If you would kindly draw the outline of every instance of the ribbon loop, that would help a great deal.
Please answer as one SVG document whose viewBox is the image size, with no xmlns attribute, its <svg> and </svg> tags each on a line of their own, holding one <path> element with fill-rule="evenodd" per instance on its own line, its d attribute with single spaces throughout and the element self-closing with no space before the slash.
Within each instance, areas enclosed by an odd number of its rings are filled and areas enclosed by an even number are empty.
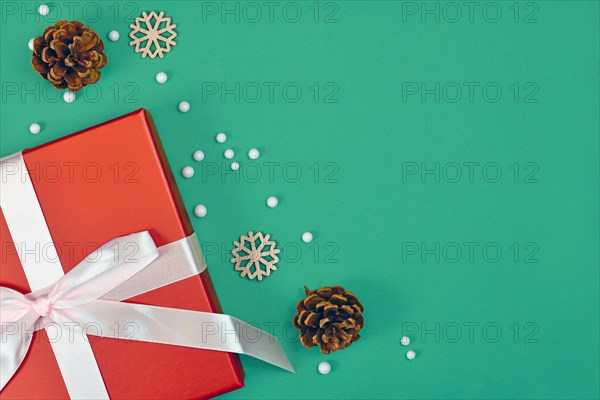
<svg viewBox="0 0 600 400">
<path fill-rule="evenodd" d="M 26 316 L 31 310 L 31 301 L 24 295 L 14 290 L 4 287 L 0 287 L 0 322 L 2 325 L 0 327 L 4 332 L 5 324 L 8 324 L 17 322 Z M 0 353 L 2 348 L 0 347 Z"/>
<path fill-rule="evenodd" d="M 149 233 L 145 231 L 113 239 L 93 252 L 59 280 L 52 288 L 50 295 L 54 300 L 55 307 L 59 309 L 66 309 L 84 305 L 100 298 L 113 290 L 128 280 L 142 270 L 158 257 L 158 250 Z"/>
</svg>

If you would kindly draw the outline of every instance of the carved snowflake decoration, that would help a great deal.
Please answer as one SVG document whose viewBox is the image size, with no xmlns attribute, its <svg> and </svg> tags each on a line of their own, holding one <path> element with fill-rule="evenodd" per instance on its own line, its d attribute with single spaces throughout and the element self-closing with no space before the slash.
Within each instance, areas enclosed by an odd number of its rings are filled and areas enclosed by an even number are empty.
<svg viewBox="0 0 600 400">
<path fill-rule="evenodd" d="M 154 10 L 149 14 L 143 11 L 142 16 L 135 19 L 135 24 L 130 25 L 131 31 L 129 36 L 132 40 L 130 46 L 135 45 L 135 53 L 142 53 L 142 59 L 149 55 L 153 60 L 157 55 L 161 58 L 164 58 L 164 53 L 170 52 L 172 46 L 177 45 L 173 39 L 178 35 L 174 30 L 177 25 L 171 23 L 170 17 L 164 17 L 164 12 L 161 11 L 158 15 Z"/>
<path fill-rule="evenodd" d="M 234 242 L 235 247 L 232 251 L 233 257 L 230 262 L 235 263 L 235 271 L 241 271 L 241 277 L 246 277 L 251 280 L 257 277 L 260 282 L 265 276 L 270 276 L 271 271 L 277 270 L 276 264 L 279 260 L 278 255 L 281 251 L 275 248 L 277 243 L 270 240 L 270 234 L 264 235 L 259 232 L 255 234 L 251 231 L 246 235 L 242 235 L 239 242 Z"/>
</svg>

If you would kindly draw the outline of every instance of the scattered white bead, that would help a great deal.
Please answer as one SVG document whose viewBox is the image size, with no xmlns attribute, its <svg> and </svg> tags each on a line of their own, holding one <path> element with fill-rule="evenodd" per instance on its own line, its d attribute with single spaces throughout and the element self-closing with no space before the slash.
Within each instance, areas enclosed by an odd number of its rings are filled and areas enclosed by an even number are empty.
<svg viewBox="0 0 600 400">
<path fill-rule="evenodd" d="M 234 151 L 232 149 L 228 149 L 224 151 L 224 157 L 227 159 L 232 159 L 234 156 Z"/>
<path fill-rule="evenodd" d="M 269 196 L 267 200 L 267 205 L 271 208 L 273 208 L 277 206 L 278 205 L 278 201 L 277 197 L 273 196 Z"/>
<path fill-rule="evenodd" d="M 205 205 L 199 204 L 200 205 L 196 205 L 194 209 L 194 212 L 197 217 L 202 218 L 206 216 L 207 214 L 207 209 Z"/>
<path fill-rule="evenodd" d="M 258 149 L 254 148 L 251 148 L 248 153 L 248 157 L 253 160 L 255 160 L 259 158 L 260 157 L 260 153 Z"/>
<path fill-rule="evenodd" d="M 183 101 L 178 104 L 178 108 L 180 112 L 185 113 L 189 111 L 190 109 L 190 105 L 187 101 Z"/>
<path fill-rule="evenodd" d="M 216 136 L 216 141 L 219 143 L 224 143 L 227 139 L 227 137 L 225 133 L 218 133 Z"/>
<path fill-rule="evenodd" d="M 155 78 L 157 82 L 161 84 L 165 83 L 168 79 L 168 77 L 166 73 L 164 72 L 158 72 Z M 189 108 L 189 103 L 188 105 L 188 110 Z"/>
<path fill-rule="evenodd" d="M 189 179 L 190 178 L 193 176 L 195 171 L 194 171 L 193 167 L 189 166 L 187 166 L 182 169 L 182 174 L 184 177 Z"/>
<path fill-rule="evenodd" d="M 401 339 L 401 344 L 405 346 L 409 345 L 410 343 L 410 338 L 407 336 L 403 336 Z"/>
<path fill-rule="evenodd" d="M 32 123 L 29 128 L 30 133 L 35 135 L 41 132 L 41 126 L 37 123 Z"/>
<path fill-rule="evenodd" d="M 232 162 L 230 166 L 232 170 L 236 171 L 239 170 L 240 166 L 241 165 L 237 162 Z"/>
<path fill-rule="evenodd" d="M 302 241 L 306 243 L 308 243 L 312 242 L 313 238 L 313 234 L 310 232 L 304 232 L 302 235 Z"/>
<path fill-rule="evenodd" d="M 120 36 L 119 32 L 115 30 L 113 30 L 109 32 L 108 37 L 110 41 L 115 42 L 119 40 Z"/>
<path fill-rule="evenodd" d="M 326 375 L 330 373 L 331 371 L 331 367 L 330 363 L 326 362 L 320 362 L 318 366 L 318 370 L 322 375 Z"/>
<path fill-rule="evenodd" d="M 193 153 L 193 157 L 195 161 L 201 161 L 203 160 L 205 156 L 203 151 L 198 150 Z"/>
<path fill-rule="evenodd" d="M 67 103 L 71 103 L 75 101 L 76 97 L 75 93 L 67 90 L 63 95 L 63 100 Z"/>
<path fill-rule="evenodd" d="M 32 52 L 34 49 L 34 41 L 35 39 L 33 38 L 29 40 L 28 45 L 29 48 Z"/>
<path fill-rule="evenodd" d="M 415 352 L 411 350 L 406 353 L 406 356 L 408 360 L 413 360 L 416 356 Z"/>
<path fill-rule="evenodd" d="M 49 12 L 49 6 L 45 4 L 43 4 L 38 7 L 38 13 L 43 16 L 46 16 Z"/>
</svg>

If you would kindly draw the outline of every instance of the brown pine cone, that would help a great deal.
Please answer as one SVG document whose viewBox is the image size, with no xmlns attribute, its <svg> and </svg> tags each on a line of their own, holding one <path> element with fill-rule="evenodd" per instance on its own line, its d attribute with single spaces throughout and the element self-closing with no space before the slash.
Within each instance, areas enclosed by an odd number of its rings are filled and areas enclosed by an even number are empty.
<svg viewBox="0 0 600 400">
<path fill-rule="evenodd" d="M 58 89 L 68 89 L 74 92 L 81 90 L 85 85 L 96 83 L 101 77 L 100 69 L 107 65 L 107 56 L 103 53 L 105 45 L 95 31 L 77 21 L 70 22 L 62 20 L 53 25 L 46 28 L 42 37 L 35 38 L 33 47 L 32 64 L 35 70 L 45 79 L 49 81 Z"/>
<path fill-rule="evenodd" d="M 318 290 L 309 290 L 305 285 L 306 298 L 298 302 L 296 307 L 297 313 L 293 320 L 294 326 L 300 330 L 300 341 L 306 347 L 311 348 L 318 344 L 322 353 L 326 354 L 344 349 L 360 338 L 359 331 L 364 325 L 364 318 L 362 314 L 364 307 L 353 293 L 347 291 L 341 286 L 325 287 Z"/>
</svg>

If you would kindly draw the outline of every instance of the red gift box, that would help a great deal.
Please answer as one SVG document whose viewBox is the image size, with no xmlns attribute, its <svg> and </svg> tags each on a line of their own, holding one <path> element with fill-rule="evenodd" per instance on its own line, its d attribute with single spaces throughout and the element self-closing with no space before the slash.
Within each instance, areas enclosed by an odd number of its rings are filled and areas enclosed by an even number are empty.
<svg viewBox="0 0 600 400">
<path fill-rule="evenodd" d="M 23 157 L 65 273 L 69 271 L 97 247 L 113 238 L 134 232 L 149 231 L 158 247 L 189 237 L 193 230 L 149 113 L 141 109 L 135 112 L 72 135 L 24 152 Z M 134 342 L 108 338 L 94 338 L 90 332 L 90 342 L 108 393 L 113 399 L 192 399 L 213 397 L 242 387 L 244 375 L 238 356 L 231 353 L 143 342 Z M 42 330 L 36 332 L 29 352 L 19 370 L 0 394 L 0 399 L 65 399 L 69 397 L 46 332 Z M 207 270 L 200 274 L 126 300 L 126 302 L 188 310 L 220 313 L 221 309 Z M 2 250 L 0 285 L 25 293 L 31 292 L 15 247 L 22 244 L 13 243 L 4 215 L 0 212 L 0 239 Z"/>
</svg>

